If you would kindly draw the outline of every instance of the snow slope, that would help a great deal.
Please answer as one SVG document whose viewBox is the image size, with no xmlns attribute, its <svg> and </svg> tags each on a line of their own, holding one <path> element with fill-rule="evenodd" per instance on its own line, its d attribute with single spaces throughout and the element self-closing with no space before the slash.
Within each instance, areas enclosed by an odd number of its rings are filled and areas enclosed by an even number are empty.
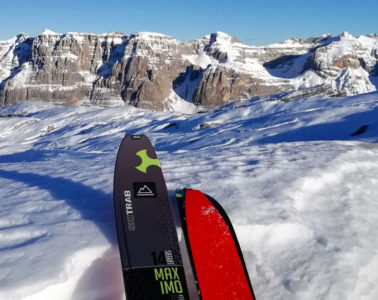
<svg viewBox="0 0 378 300">
<path fill-rule="evenodd" d="M 61 107 L 39 102 L 27 102 L 0 109 L 0 299 L 124 299 L 123 288 L 113 212 L 112 188 L 114 163 L 117 149 L 124 135 L 146 133 L 154 143 L 171 193 L 177 188 L 188 187 L 200 189 L 216 198 L 228 212 L 240 241 L 257 299 L 378 299 L 378 189 L 378 92 L 354 97 L 324 99 L 320 98 L 297 99 L 286 103 L 277 100 L 257 99 L 233 103 L 215 110 L 191 115 L 137 109 L 129 106 L 113 108 Z"/>
</svg>

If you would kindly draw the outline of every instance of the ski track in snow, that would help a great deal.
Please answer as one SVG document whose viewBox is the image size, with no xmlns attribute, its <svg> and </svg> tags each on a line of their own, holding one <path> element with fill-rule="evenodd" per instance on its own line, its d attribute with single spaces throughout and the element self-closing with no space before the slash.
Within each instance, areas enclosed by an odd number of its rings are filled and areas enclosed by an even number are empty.
<svg viewBox="0 0 378 300">
<path fill-rule="evenodd" d="M 178 188 L 189 187 L 201 190 L 217 199 L 229 214 L 239 239 L 257 299 L 378 299 L 378 201 L 378 144 L 378 93 L 351 97 L 327 99 L 310 98 L 294 100 L 287 103 L 259 99 L 232 103 L 210 112 L 190 115 L 168 112 L 157 112 L 126 107 L 109 108 L 59 107 L 40 102 L 27 102 L 0 109 L 0 240 L 0 299 L 125 299 L 116 238 L 112 193 L 114 163 L 119 145 L 125 134 L 147 134 L 155 145 L 171 194 Z M 364 125 L 366 130 L 353 136 Z"/>
</svg>

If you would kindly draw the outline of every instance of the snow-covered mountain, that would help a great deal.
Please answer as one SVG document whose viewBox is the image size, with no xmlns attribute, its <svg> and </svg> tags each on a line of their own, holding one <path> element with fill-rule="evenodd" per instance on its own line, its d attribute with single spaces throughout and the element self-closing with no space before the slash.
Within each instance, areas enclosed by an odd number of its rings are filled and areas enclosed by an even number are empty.
<svg viewBox="0 0 378 300">
<path fill-rule="evenodd" d="M 363 95 L 334 98 L 312 97 L 285 102 L 268 97 L 232 103 L 203 113 L 190 115 L 141 109 L 130 106 L 112 108 L 55 106 L 44 102 L 24 102 L 0 109 L 0 299 L 56 300 L 81 299 L 124 300 L 123 287 L 113 211 L 112 191 L 114 164 L 118 147 L 125 134 L 147 134 L 155 145 L 171 194 L 177 188 L 190 187 L 202 190 L 217 199 L 229 214 L 239 238 L 256 296 L 258 300 L 285 299 L 355 299 L 378 300 L 378 163 L 378 92 Z M 324 70 L 321 62 L 329 59 L 314 51 L 319 70 Z M 286 64 L 280 64 L 286 73 L 295 72 Z M 342 40 L 323 47 L 336 47 Z M 347 37 L 348 43 L 354 44 L 357 40 Z M 291 41 L 297 45 L 305 42 Z M 344 64 L 354 60 L 345 59 Z"/>
<path fill-rule="evenodd" d="M 40 100 L 63 104 L 73 104 L 77 103 L 109 105 L 126 102 L 145 108 L 187 110 L 193 109 L 193 104 L 208 107 L 222 105 L 233 101 L 274 94 L 284 95 L 287 99 L 319 94 L 338 96 L 353 95 L 375 91 L 378 84 L 378 35 L 354 37 L 347 33 L 334 37 L 327 35 L 318 38 L 300 39 L 293 39 L 277 44 L 260 47 L 249 46 L 241 43 L 234 37 L 225 33 L 218 32 L 190 42 L 181 42 L 171 37 L 156 33 L 143 32 L 134 34 L 125 34 L 118 32 L 98 35 L 87 33 L 57 33 L 46 30 L 34 38 L 21 34 L 10 40 L 0 42 L 0 105 L 6 105 L 25 100 Z"/>
</svg>

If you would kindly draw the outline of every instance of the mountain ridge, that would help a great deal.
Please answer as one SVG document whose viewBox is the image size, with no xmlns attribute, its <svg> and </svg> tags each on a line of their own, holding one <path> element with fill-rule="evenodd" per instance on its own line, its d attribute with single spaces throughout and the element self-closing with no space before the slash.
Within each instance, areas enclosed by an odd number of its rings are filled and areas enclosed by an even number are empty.
<svg viewBox="0 0 378 300">
<path fill-rule="evenodd" d="M 78 103 L 88 105 L 118 105 L 126 103 L 145 108 L 180 110 L 195 110 L 195 106 L 213 107 L 240 100 L 296 91 L 298 95 L 307 95 L 309 88 L 315 94 L 330 96 L 354 95 L 375 91 L 378 84 L 378 36 L 374 34 L 360 36 L 356 38 L 346 32 L 338 36 L 324 35 L 320 37 L 304 39 L 293 38 L 280 43 L 263 46 L 251 46 L 243 44 L 234 36 L 221 32 L 217 32 L 189 42 L 182 42 L 172 37 L 158 33 L 144 32 L 129 34 L 118 32 L 99 34 L 70 32 L 61 34 L 47 29 L 33 38 L 23 33 L 7 41 L 0 41 L 0 106 L 27 100 L 43 100 L 59 104 L 70 105 Z"/>
</svg>

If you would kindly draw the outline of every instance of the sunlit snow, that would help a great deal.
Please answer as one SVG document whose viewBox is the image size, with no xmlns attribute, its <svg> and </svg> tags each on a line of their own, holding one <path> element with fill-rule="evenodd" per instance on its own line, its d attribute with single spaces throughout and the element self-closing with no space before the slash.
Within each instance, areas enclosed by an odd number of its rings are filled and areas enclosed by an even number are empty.
<svg viewBox="0 0 378 300">
<path fill-rule="evenodd" d="M 378 93 L 352 97 L 324 99 L 318 98 L 299 99 L 288 102 L 257 99 L 234 103 L 206 112 L 188 115 L 179 113 L 144 110 L 127 106 L 111 108 L 60 107 L 41 102 L 27 102 L 0 109 L 0 299 L 124 299 L 123 285 L 113 211 L 112 189 L 114 164 L 118 147 L 125 134 L 147 134 L 155 146 L 171 194 L 177 188 L 190 187 L 201 190 L 217 199 L 228 212 L 240 241 L 257 300 L 286 299 L 378 299 L 378 117 Z"/>
</svg>

